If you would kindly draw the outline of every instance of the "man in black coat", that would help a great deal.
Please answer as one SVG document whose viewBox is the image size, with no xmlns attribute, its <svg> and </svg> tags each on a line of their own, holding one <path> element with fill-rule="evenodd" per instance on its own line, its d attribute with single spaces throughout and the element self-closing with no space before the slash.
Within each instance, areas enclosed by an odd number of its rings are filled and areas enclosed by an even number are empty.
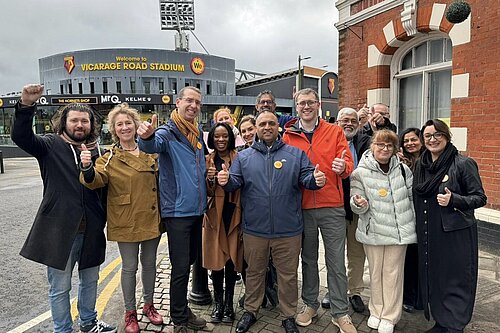
<svg viewBox="0 0 500 333">
<path fill-rule="evenodd" d="M 106 240 L 103 231 L 106 218 L 98 192 L 88 189 L 79 183 L 79 165 L 80 147 L 84 144 L 92 153 L 94 160 L 100 153 L 97 141 L 98 133 L 96 119 L 92 110 L 88 106 L 80 104 L 70 104 L 60 109 L 54 121 L 54 133 L 41 136 L 33 133 L 32 126 L 34 116 L 36 112 L 36 102 L 42 95 L 43 85 L 28 85 L 23 88 L 21 99 L 15 106 L 15 119 L 11 135 L 14 142 L 21 148 L 36 158 L 39 164 L 44 186 L 43 198 L 28 237 L 23 246 L 20 254 L 28 259 L 47 265 L 49 288 L 49 299 L 55 332 L 73 332 L 73 324 L 70 301 L 71 279 L 74 266 L 78 262 L 80 285 L 78 304 L 80 332 L 116 332 L 116 328 L 96 319 L 97 313 L 95 307 L 99 274 L 99 266 L 104 260 Z"/>
<path fill-rule="evenodd" d="M 365 256 L 363 245 L 355 239 L 355 232 L 357 228 L 358 216 L 353 213 L 349 205 L 350 197 L 350 177 L 342 180 L 344 196 L 344 207 L 346 214 L 345 218 L 347 227 L 347 253 L 348 265 L 347 269 L 348 285 L 348 294 L 349 300 L 354 311 L 360 313 L 364 313 L 365 307 L 360 295 L 364 288 L 363 279 Z M 337 117 L 337 123 L 343 130 L 350 148 L 354 163 L 354 168 L 356 168 L 360 159 L 364 152 L 370 148 L 370 137 L 362 133 L 359 128 L 359 119 L 356 110 L 347 107 L 340 110 Z M 328 293 L 321 303 L 324 308 L 330 308 Z"/>
</svg>

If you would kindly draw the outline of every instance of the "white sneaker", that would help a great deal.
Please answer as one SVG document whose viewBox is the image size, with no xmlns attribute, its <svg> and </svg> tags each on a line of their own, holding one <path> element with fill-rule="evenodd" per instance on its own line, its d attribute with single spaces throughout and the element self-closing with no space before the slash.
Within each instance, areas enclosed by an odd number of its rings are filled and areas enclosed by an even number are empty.
<svg viewBox="0 0 500 333">
<path fill-rule="evenodd" d="M 394 329 L 394 324 L 388 320 L 382 319 L 379 324 L 378 329 L 378 333 L 393 333 Z"/>
<path fill-rule="evenodd" d="M 312 319 L 317 316 L 317 311 L 314 309 L 308 306 L 304 306 L 302 310 L 297 316 L 295 321 L 297 325 L 304 327 L 308 326 L 312 323 Z"/>
<path fill-rule="evenodd" d="M 372 315 L 371 314 L 367 322 L 367 326 L 372 329 L 378 329 L 380 323 L 380 319 Z"/>
</svg>

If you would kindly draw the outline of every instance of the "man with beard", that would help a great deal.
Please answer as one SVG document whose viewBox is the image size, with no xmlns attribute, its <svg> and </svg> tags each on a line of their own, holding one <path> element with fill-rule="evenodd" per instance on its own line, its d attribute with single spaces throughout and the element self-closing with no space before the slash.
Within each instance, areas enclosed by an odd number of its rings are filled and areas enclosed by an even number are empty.
<svg viewBox="0 0 500 333">
<path fill-rule="evenodd" d="M 98 132 L 96 118 L 91 108 L 81 104 L 69 104 L 59 110 L 53 125 L 54 133 L 41 136 L 33 134 L 32 125 L 36 110 L 36 102 L 42 95 L 43 85 L 28 85 L 23 88 L 21 99 L 15 106 L 15 119 L 11 136 L 13 141 L 21 148 L 36 158 L 39 164 L 44 186 L 43 199 L 30 232 L 20 254 L 26 258 L 46 265 L 49 285 L 49 299 L 55 332 L 69 333 L 73 331 L 70 300 L 71 279 L 74 266 L 78 261 L 79 279 L 78 305 L 80 332 L 116 332 L 116 328 L 96 319 L 97 315 L 95 307 L 99 274 L 99 266 L 104 260 L 106 240 L 103 231 L 106 218 L 98 192 L 88 189 L 79 183 L 80 148 L 84 145 L 91 152 L 94 160 L 100 153 L 97 143 Z"/>
<path fill-rule="evenodd" d="M 364 312 L 365 306 L 360 296 L 364 288 L 363 279 L 365 256 L 363 245 L 357 241 L 355 237 L 358 221 L 358 216 L 352 212 L 349 204 L 350 188 L 350 178 L 344 178 L 342 182 L 344 197 L 345 218 L 347 226 L 347 257 L 348 261 L 347 268 L 348 290 L 349 300 L 354 311 L 360 313 Z M 357 167 L 359 159 L 366 150 L 370 148 L 370 137 L 360 132 L 358 114 L 354 109 L 346 107 L 341 109 L 338 114 L 338 125 L 342 128 L 347 139 L 354 163 L 354 168 Z M 327 295 L 322 302 L 322 307 L 329 308 L 330 304 Z"/>
<path fill-rule="evenodd" d="M 338 327 L 342 333 L 353 333 L 357 332 L 348 313 L 347 290 L 347 281 L 345 264 L 345 234 L 346 226 L 345 221 L 344 198 L 342 191 L 342 180 L 348 178 L 353 169 L 352 159 L 345 136 L 341 128 L 333 124 L 328 123 L 319 117 L 320 100 L 317 91 L 307 88 L 297 92 L 294 97 L 299 118 L 288 122 L 283 138 L 284 142 L 300 149 L 305 152 L 314 164 L 324 171 L 327 180 L 324 188 L 315 192 L 304 189 L 302 193 L 302 212 L 304 220 L 304 229 L 302 241 L 302 299 L 305 305 L 301 312 L 297 315 L 296 322 L 299 326 L 308 326 L 317 315 L 317 311 L 320 305 L 318 300 L 319 292 L 319 271 L 318 267 L 319 231 L 321 232 L 325 253 L 325 262 L 327 270 L 327 281 L 331 306 L 332 323 Z"/>
</svg>

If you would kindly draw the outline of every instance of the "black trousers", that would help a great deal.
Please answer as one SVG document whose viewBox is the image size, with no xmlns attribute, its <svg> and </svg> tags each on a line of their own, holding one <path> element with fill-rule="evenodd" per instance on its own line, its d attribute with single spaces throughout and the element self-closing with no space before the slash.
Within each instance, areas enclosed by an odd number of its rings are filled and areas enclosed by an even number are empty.
<svg viewBox="0 0 500 333">
<path fill-rule="evenodd" d="M 201 242 L 203 216 L 190 216 L 192 217 L 168 218 L 163 218 L 162 221 L 165 225 L 168 238 L 169 255 L 171 264 L 170 299 L 170 317 L 175 325 L 186 325 L 188 320 L 187 290 L 190 272 L 190 266 L 196 261 Z"/>
<path fill-rule="evenodd" d="M 419 280 L 418 269 L 418 248 L 417 244 L 408 244 L 405 258 L 404 275 L 404 283 L 403 304 L 412 306 L 418 310 L 423 310 L 422 300 L 420 296 Z"/>
</svg>

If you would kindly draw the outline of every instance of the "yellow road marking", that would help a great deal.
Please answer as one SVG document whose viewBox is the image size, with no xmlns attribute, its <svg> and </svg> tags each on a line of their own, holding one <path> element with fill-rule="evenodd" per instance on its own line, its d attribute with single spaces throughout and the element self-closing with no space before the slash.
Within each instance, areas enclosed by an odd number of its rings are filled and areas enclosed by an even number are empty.
<svg viewBox="0 0 500 333">
<path fill-rule="evenodd" d="M 119 256 L 105 267 L 105 268 L 100 271 L 99 276 L 98 285 L 101 284 L 116 267 L 121 264 L 121 256 Z M 71 305 L 71 314 L 74 321 L 77 316 L 78 316 L 77 301 L 77 299 L 74 299 Z M 112 278 L 115 279 L 116 275 Z M 101 296 L 98 297 L 101 298 Z M 106 303 L 107 305 L 107 300 Z"/>
</svg>

